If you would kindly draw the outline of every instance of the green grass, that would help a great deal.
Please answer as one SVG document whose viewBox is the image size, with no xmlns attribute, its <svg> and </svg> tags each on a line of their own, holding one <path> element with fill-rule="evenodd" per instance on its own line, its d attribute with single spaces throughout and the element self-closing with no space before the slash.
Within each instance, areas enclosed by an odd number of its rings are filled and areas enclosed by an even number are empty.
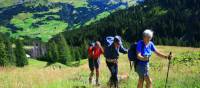
<svg viewBox="0 0 200 88">
<path fill-rule="evenodd" d="M 90 24 L 100 20 L 101 19 L 106 17 L 110 15 L 110 12 L 104 12 L 98 15 L 94 18 L 93 18 L 84 24 L 86 25 L 90 25 Z"/>
<path fill-rule="evenodd" d="M 84 0 L 48 0 L 48 2 L 58 2 L 69 3 L 76 7 L 76 8 L 81 7 L 87 6 L 87 2 Z M 0 0 L 0 8 L 4 7 L 13 6 L 11 5 L 16 5 L 18 1 L 16 0 Z M 40 4 L 44 4 L 48 3 L 43 0 L 32 0 L 37 2 L 34 3 L 35 6 L 38 6 L 40 2 Z M 28 6 L 34 4 L 32 3 L 27 3 Z"/>
<path fill-rule="evenodd" d="M 82 7 L 86 7 L 88 3 L 84 0 L 47 0 L 50 2 L 62 2 L 72 4 L 75 8 Z"/>
<path fill-rule="evenodd" d="M 5 7 L 6 7 L 14 5 L 17 1 L 18 0 L 0 0 L 0 8 Z"/>
<path fill-rule="evenodd" d="M 11 30 L 3 26 L 0 26 L 0 32 L 3 33 L 12 33 L 8 30 Z"/>
<path fill-rule="evenodd" d="M 8 68 L 1 68 L 0 77 L 0 88 L 55 88 L 80 88 L 84 87 L 88 88 L 92 88 L 97 87 L 93 85 L 89 85 L 88 80 L 89 74 L 90 72 L 88 67 L 87 60 L 82 60 L 81 62 L 81 66 L 77 67 L 66 66 L 58 63 L 56 63 L 47 67 L 46 66 L 47 62 L 38 61 L 33 59 L 29 59 L 29 65 L 23 68 L 10 67 Z M 170 88 L 200 88 L 200 69 L 199 71 L 200 65 L 200 60 L 199 62 L 195 64 L 190 66 L 186 66 L 185 64 L 176 64 L 172 65 L 170 69 L 169 80 L 169 84 Z M 153 54 L 150 64 L 150 75 L 153 80 L 153 87 L 156 88 L 163 88 L 164 86 L 166 75 L 167 69 L 167 65 L 168 61 L 160 58 Z M 124 80 L 120 81 L 120 87 L 123 88 L 136 88 L 138 76 L 134 71 L 130 72 L 129 67 L 129 63 L 127 57 L 127 55 L 120 55 L 119 62 L 119 75 L 129 74 L 129 78 Z M 182 47 L 166 46 L 158 46 L 157 48 L 161 51 L 167 53 L 173 50 L 173 56 L 175 57 L 181 55 L 186 52 L 200 52 L 199 48 Z M 108 80 L 109 80 L 110 74 L 106 66 L 104 57 L 102 57 L 101 60 L 100 72 L 101 72 L 100 76 L 101 88 L 106 88 Z"/>
<path fill-rule="evenodd" d="M 56 18 L 60 18 L 59 17 L 58 15 L 45 15 L 45 16 L 41 18 L 37 18 L 35 19 L 31 16 L 33 16 L 33 13 L 21 13 L 19 14 L 12 19 L 11 22 L 13 24 L 17 27 L 22 29 L 23 30 L 18 30 L 16 34 L 15 32 L 12 36 L 12 37 L 17 38 L 21 36 L 27 36 L 33 38 L 37 38 L 37 37 L 42 39 L 42 41 L 47 42 L 51 37 L 52 39 L 52 36 L 64 31 L 68 26 L 68 24 L 62 21 L 52 20 L 44 20 L 48 17 L 51 16 Z M 42 21 L 43 24 L 39 24 L 39 26 L 37 27 L 33 27 L 35 26 L 31 25 L 40 21 Z M 40 14 L 42 14 L 41 12 Z"/>
</svg>

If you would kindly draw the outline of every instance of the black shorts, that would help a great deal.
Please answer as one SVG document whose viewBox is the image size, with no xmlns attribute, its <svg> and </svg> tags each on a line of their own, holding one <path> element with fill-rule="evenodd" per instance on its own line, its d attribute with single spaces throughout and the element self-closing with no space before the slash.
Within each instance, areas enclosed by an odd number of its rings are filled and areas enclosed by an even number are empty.
<svg viewBox="0 0 200 88">
<path fill-rule="evenodd" d="M 88 59 L 89 65 L 89 67 L 92 72 L 94 69 L 95 67 L 95 69 L 99 69 L 100 61 L 99 57 L 98 59 L 94 59 L 90 58 Z"/>
</svg>

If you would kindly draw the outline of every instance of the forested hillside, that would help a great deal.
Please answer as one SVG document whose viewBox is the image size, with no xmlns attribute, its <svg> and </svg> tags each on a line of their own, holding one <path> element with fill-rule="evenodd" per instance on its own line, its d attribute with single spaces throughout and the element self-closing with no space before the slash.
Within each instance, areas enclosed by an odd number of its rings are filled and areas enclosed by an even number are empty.
<svg viewBox="0 0 200 88">
<path fill-rule="evenodd" d="M 188 46 L 195 47 L 200 47 L 200 36 L 199 38 L 200 30 L 200 11 L 199 7 L 200 5 L 200 1 L 196 0 L 159 0 L 153 0 L 149 1 L 140 2 L 138 6 L 133 6 L 128 9 L 124 10 L 120 10 L 101 20 L 90 25 L 76 29 L 77 30 L 66 31 L 56 36 L 48 42 L 56 46 L 60 46 L 60 44 L 55 44 L 55 42 L 64 41 L 60 40 L 60 36 L 64 36 L 67 44 L 72 48 L 71 50 L 75 60 L 78 58 L 87 58 L 87 49 L 88 43 L 93 42 L 91 41 L 100 40 L 103 44 L 106 36 L 111 36 L 118 35 L 122 36 L 123 40 L 128 43 L 135 42 L 142 38 L 142 34 L 143 30 L 147 29 L 151 29 L 155 32 L 153 40 L 155 44 L 164 45 Z M 55 49 L 49 48 L 49 50 L 55 52 Z M 56 53 L 55 55 L 54 57 L 56 57 Z M 58 50 L 59 53 L 59 49 Z"/>
<path fill-rule="evenodd" d="M 30 38 L 34 39 L 36 38 L 40 39 L 44 42 L 46 42 L 50 39 L 55 35 L 66 30 L 71 30 L 85 26 L 95 22 L 109 15 L 119 9 L 125 9 L 133 5 L 136 5 L 137 1 L 138 0 L 0 0 L 0 32 L 7 33 L 9 33 L 11 37 L 16 38 L 20 38 L 18 37 L 25 38 Z"/>
<path fill-rule="evenodd" d="M 69 32 L 67 31 L 62 34 L 64 34 L 67 41 L 72 45 L 74 45 L 83 44 L 83 40 L 91 40 L 94 36 L 98 39 L 102 40 L 105 36 L 110 35 L 121 35 L 126 41 L 131 42 L 136 41 L 141 38 L 141 32 L 145 29 L 151 29 L 155 32 L 155 36 L 153 40 L 154 40 L 156 44 L 167 45 L 173 45 L 190 46 L 195 47 L 200 46 L 200 36 L 199 38 L 200 30 L 200 11 L 199 7 L 200 5 L 200 1 L 198 0 L 148 0 L 143 3 L 141 2 L 139 6 L 133 7 L 128 8 L 130 9 L 125 10 L 121 10 L 116 12 L 112 14 L 106 18 L 99 21 L 88 26 L 80 28 L 79 30 L 74 30 Z"/>
</svg>

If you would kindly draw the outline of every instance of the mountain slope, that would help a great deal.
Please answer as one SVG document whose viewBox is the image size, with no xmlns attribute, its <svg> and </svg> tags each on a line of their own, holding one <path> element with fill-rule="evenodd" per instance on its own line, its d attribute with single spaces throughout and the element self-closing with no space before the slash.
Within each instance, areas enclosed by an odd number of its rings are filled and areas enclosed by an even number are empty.
<svg viewBox="0 0 200 88">
<path fill-rule="evenodd" d="M 185 0 L 180 1 L 172 0 L 153 0 L 149 1 L 141 2 L 139 5 L 131 7 L 128 9 L 118 11 L 103 19 L 88 26 L 84 27 L 82 27 L 78 30 L 69 31 L 65 31 L 63 34 L 70 43 L 71 45 L 75 45 L 79 46 L 84 42 L 89 41 L 94 39 L 103 41 L 104 40 L 106 36 L 113 35 L 119 35 L 123 37 L 126 41 L 130 42 L 134 42 L 139 40 L 143 37 L 141 37 L 143 30 L 148 29 L 152 29 L 155 33 L 154 39 L 153 40 L 156 44 L 167 45 L 189 46 L 195 47 L 199 47 L 200 45 L 200 36 L 199 38 L 200 30 L 200 8 L 199 10 L 200 5 L 200 1 L 196 0 L 189 0 L 191 1 Z M 76 41 L 73 40 L 75 39 Z"/>
<path fill-rule="evenodd" d="M 10 0 L 6 1 L 1 1 L 0 14 L 0 24 L 1 32 L 8 32 L 10 33 L 12 37 L 17 38 L 21 36 L 33 38 L 40 38 L 44 41 L 48 41 L 52 36 L 53 35 L 57 34 L 67 29 L 70 30 L 84 26 L 94 22 L 107 16 L 114 11 L 121 9 L 127 8 L 132 5 L 136 4 L 136 0 L 72 0 L 21 0 Z"/>
</svg>

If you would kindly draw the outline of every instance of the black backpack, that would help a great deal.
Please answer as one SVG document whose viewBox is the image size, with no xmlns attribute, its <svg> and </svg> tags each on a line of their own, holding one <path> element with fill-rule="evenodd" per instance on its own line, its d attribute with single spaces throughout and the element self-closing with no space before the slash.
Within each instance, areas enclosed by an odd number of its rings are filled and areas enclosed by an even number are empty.
<svg viewBox="0 0 200 88">
<path fill-rule="evenodd" d="M 129 61 L 133 61 L 134 63 L 134 67 L 136 70 L 137 62 L 138 64 L 137 53 L 137 43 L 136 42 L 132 44 L 131 45 L 128 51 L 128 55 Z M 143 43 L 142 47 L 142 51 L 144 51 L 144 48 L 145 46 L 143 41 L 142 45 Z"/>
<path fill-rule="evenodd" d="M 132 43 L 128 51 L 128 55 L 129 61 L 135 61 L 137 58 L 137 52 L 136 47 L 137 49 L 137 43 L 133 43 L 133 45 Z"/>
</svg>

